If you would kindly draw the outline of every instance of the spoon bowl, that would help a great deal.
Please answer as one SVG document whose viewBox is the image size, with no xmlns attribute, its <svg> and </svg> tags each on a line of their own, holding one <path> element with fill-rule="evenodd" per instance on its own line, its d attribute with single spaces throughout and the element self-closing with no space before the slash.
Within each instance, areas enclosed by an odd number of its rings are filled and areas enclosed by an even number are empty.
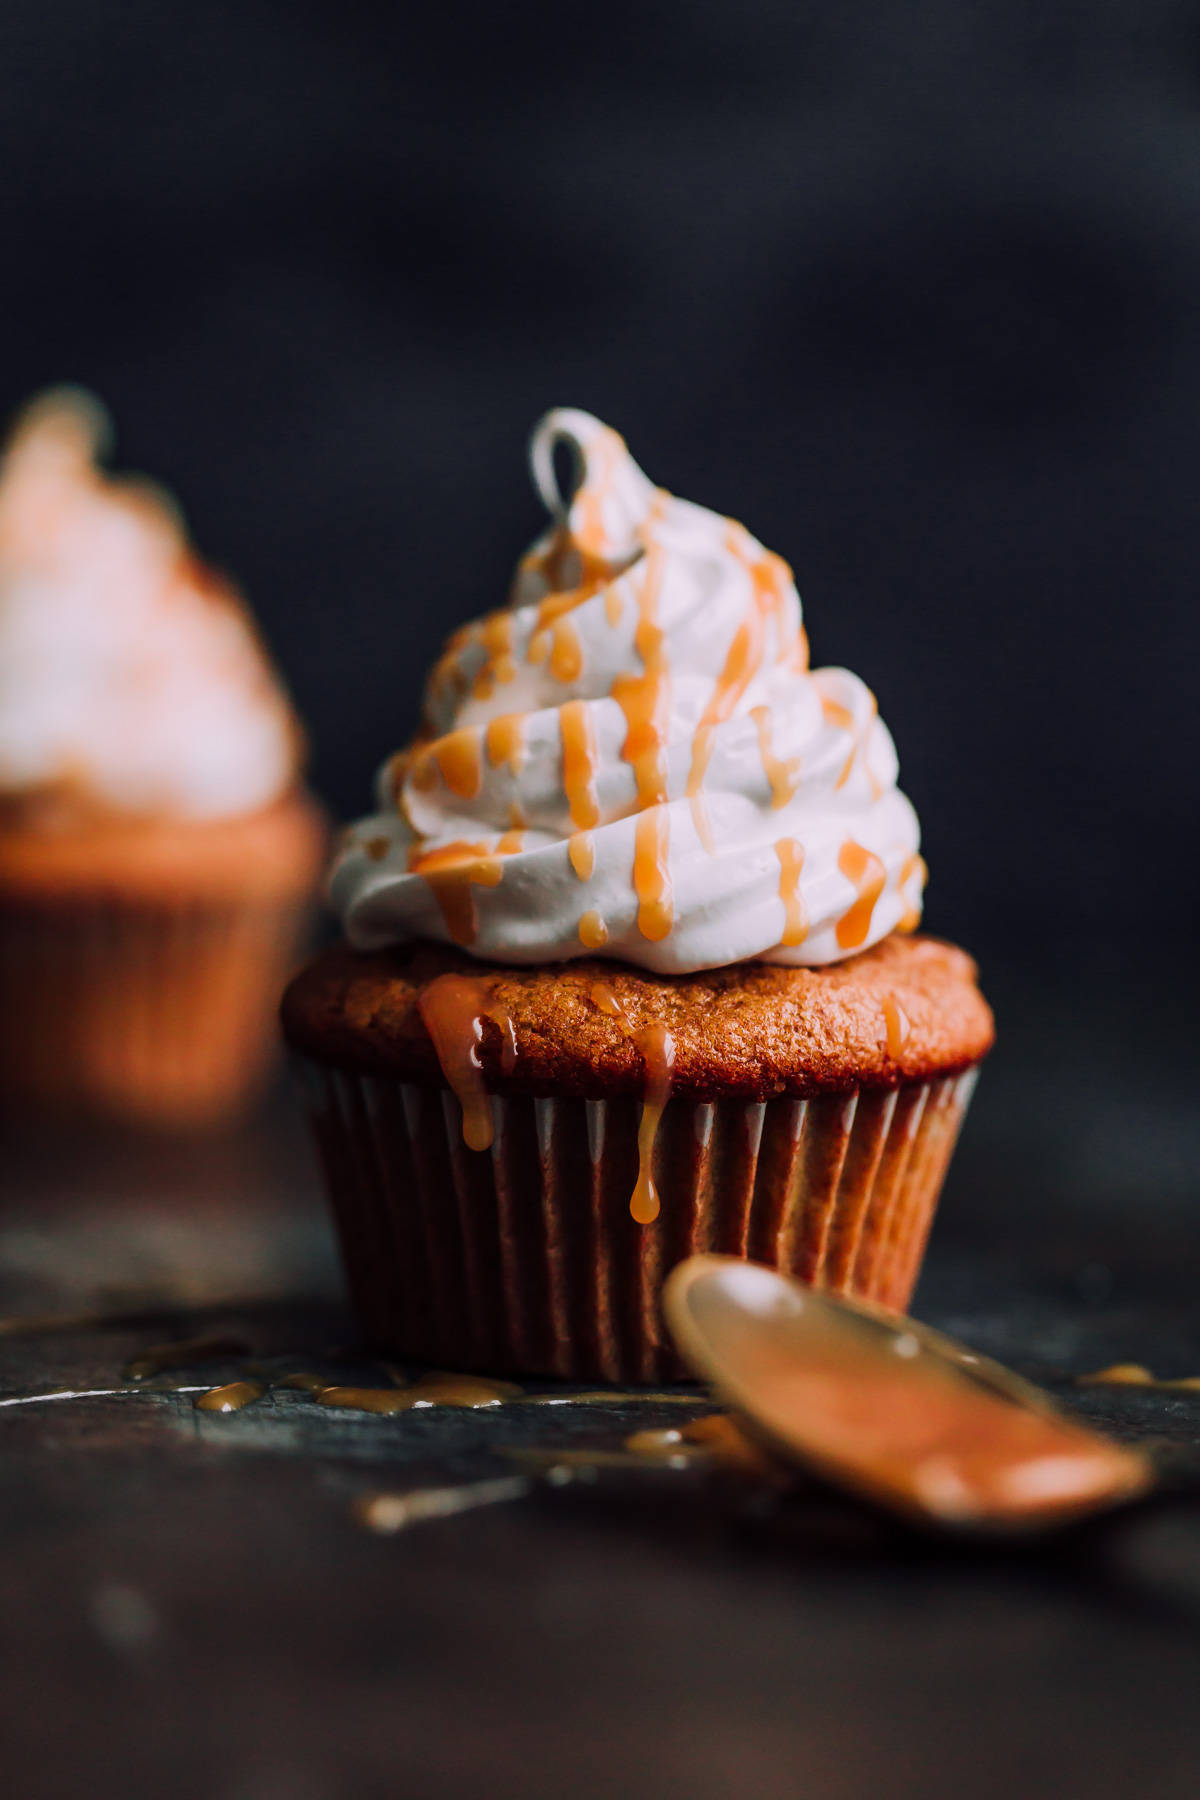
<svg viewBox="0 0 1200 1800">
<path fill-rule="evenodd" d="M 664 1314 L 682 1356 L 777 1456 L 911 1520 L 958 1532 L 1032 1533 L 1113 1508 L 1148 1492 L 1155 1479 L 1149 1460 L 1060 1412 L 1047 1395 L 1007 1370 L 910 1319 L 811 1289 L 766 1267 L 731 1258 L 700 1255 L 674 1269 L 664 1288 Z"/>
</svg>

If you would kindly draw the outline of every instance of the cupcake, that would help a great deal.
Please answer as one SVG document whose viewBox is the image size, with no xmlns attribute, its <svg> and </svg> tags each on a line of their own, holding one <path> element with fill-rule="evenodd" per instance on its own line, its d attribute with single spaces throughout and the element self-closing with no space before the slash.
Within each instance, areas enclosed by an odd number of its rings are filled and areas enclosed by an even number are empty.
<svg viewBox="0 0 1200 1800">
<path fill-rule="evenodd" d="M 106 422 L 94 400 L 64 389 L 35 402 L 18 421 L 0 464 L 0 1095 L 8 1105 L 33 1103 L 186 1124 L 220 1117 L 248 1097 L 270 1058 L 275 999 L 294 958 L 323 851 L 321 816 L 300 785 L 301 738 L 292 711 L 235 592 L 195 559 L 170 500 L 145 482 L 112 479 L 95 466 Z"/>
<path fill-rule="evenodd" d="M 356 1307 L 370 1343 L 410 1359 L 570 1378 L 649 1381 L 679 1372 L 658 1312 L 661 1283 L 681 1257 L 708 1250 L 768 1262 L 811 1283 L 903 1310 L 914 1287 L 940 1186 L 993 1023 L 969 958 L 955 947 L 916 935 L 925 876 L 915 812 L 898 789 L 896 752 L 867 687 L 846 669 L 812 669 L 791 570 L 735 522 L 653 487 L 616 433 L 584 412 L 555 410 L 534 430 L 531 464 L 552 524 L 519 564 L 509 605 L 455 632 L 430 677 L 420 732 L 380 770 L 376 811 L 345 836 L 330 887 L 347 936 L 294 980 L 283 1002 L 284 1031 L 300 1066 Z M 571 492 L 559 494 L 554 454 L 565 447 L 574 468 Z"/>
</svg>

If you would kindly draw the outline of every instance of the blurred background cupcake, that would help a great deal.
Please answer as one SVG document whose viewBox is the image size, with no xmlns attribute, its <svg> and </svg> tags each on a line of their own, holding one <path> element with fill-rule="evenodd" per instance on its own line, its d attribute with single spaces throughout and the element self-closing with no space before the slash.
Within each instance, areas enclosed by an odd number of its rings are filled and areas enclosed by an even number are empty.
<svg viewBox="0 0 1200 1800">
<path fill-rule="evenodd" d="M 35 1103 L 183 1124 L 222 1118 L 249 1097 L 270 1059 L 272 1006 L 298 943 L 323 849 L 321 815 L 300 784 L 302 737 L 288 701 L 236 592 L 195 557 L 171 498 L 143 479 L 113 478 L 96 466 L 110 436 L 104 409 L 82 390 L 57 389 L 36 400 L 18 419 L 0 464 L 0 1093 L 7 1104 Z"/>
</svg>

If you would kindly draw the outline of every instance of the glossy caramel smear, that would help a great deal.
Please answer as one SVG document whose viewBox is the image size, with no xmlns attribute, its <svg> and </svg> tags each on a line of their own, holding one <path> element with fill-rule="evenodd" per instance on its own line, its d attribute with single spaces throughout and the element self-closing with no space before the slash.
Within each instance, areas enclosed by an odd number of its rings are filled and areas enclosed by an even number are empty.
<svg viewBox="0 0 1200 1800">
<path fill-rule="evenodd" d="M 483 1035 L 483 1022 L 493 1002 L 491 986 L 482 979 L 450 973 L 436 977 L 418 995 L 418 1008 L 435 1049 L 443 1074 L 459 1101 L 462 1111 L 463 1139 L 471 1150 L 485 1150 L 492 1144 L 493 1126 L 490 1098 L 485 1089 L 479 1053 Z"/>
</svg>

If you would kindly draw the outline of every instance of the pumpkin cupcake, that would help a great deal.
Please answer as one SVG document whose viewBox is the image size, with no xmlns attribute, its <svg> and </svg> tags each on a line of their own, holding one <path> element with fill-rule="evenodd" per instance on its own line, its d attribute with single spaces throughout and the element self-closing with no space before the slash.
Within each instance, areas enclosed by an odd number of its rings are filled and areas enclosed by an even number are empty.
<svg viewBox="0 0 1200 1800">
<path fill-rule="evenodd" d="M 332 895 L 348 937 L 293 981 L 284 1002 L 284 1030 L 300 1061 L 354 1297 L 370 1342 L 409 1358 L 581 1379 L 657 1380 L 678 1370 L 657 1310 L 662 1280 L 679 1258 L 705 1250 L 768 1261 L 808 1281 L 903 1309 L 911 1294 L 947 1162 L 993 1024 L 969 958 L 954 947 L 916 936 L 924 877 L 916 815 L 897 787 L 896 751 L 866 686 L 845 669 L 812 670 L 790 569 L 734 522 L 654 488 L 614 432 L 583 412 L 556 411 L 534 431 L 532 467 L 553 524 L 520 563 L 510 605 L 456 632 L 431 676 L 421 732 L 380 771 L 376 812 L 349 833 L 333 868 Z M 559 446 L 571 453 L 575 482 L 560 496 L 553 461 Z"/>
<path fill-rule="evenodd" d="M 76 390 L 59 390 L 34 403 L 18 421 L 0 465 L 0 1095 L 6 1103 L 90 1110 L 163 1122 L 192 1123 L 223 1116 L 250 1095 L 270 1056 L 274 997 L 295 954 L 325 842 L 320 815 L 300 786 L 301 733 L 246 613 L 231 587 L 197 562 L 167 497 L 144 482 L 109 478 L 94 463 L 107 425 L 98 404 Z"/>
</svg>

